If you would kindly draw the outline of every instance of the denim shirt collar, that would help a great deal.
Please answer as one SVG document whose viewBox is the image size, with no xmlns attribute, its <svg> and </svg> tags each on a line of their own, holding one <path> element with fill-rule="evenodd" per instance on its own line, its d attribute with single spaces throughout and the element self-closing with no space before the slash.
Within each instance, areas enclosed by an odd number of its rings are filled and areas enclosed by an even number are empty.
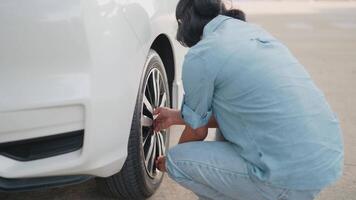
<svg viewBox="0 0 356 200">
<path fill-rule="evenodd" d="M 219 15 L 217 16 L 211 20 L 208 24 L 206 24 L 203 30 L 203 34 L 202 38 L 204 38 L 209 35 L 209 34 L 213 32 L 225 21 L 229 19 L 231 19 L 232 18 L 224 15 Z"/>
</svg>

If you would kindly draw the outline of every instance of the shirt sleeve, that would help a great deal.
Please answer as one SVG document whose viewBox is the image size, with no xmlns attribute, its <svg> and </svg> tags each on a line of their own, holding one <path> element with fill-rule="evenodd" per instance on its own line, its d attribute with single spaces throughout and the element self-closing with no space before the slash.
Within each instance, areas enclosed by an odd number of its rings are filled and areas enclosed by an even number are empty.
<svg viewBox="0 0 356 200">
<path fill-rule="evenodd" d="M 183 119 L 191 128 L 195 129 L 203 126 L 207 124 L 212 114 L 212 101 L 214 90 L 214 81 L 212 77 L 207 69 L 205 61 L 197 55 L 192 54 L 186 56 L 183 66 L 182 75 L 183 87 L 185 92 L 181 108 L 181 114 Z"/>
</svg>

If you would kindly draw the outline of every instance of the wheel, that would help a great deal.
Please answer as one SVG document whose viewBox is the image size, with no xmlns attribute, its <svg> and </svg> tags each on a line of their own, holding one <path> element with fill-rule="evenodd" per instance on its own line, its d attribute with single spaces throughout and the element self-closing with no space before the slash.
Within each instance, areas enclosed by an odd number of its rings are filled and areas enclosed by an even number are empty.
<svg viewBox="0 0 356 200">
<path fill-rule="evenodd" d="M 166 74 L 163 63 L 156 51 L 150 50 L 146 63 L 146 67 L 137 98 L 128 145 L 128 155 L 121 171 L 107 178 L 97 178 L 97 183 L 100 189 L 106 194 L 113 197 L 121 199 L 145 199 L 152 195 L 159 186 L 163 177 L 163 173 L 156 169 L 155 162 L 157 157 L 165 154 L 169 141 L 169 129 L 164 130 L 157 132 L 152 129 L 153 119 L 153 109 L 157 107 L 170 107 L 170 101 L 169 88 Z"/>
</svg>

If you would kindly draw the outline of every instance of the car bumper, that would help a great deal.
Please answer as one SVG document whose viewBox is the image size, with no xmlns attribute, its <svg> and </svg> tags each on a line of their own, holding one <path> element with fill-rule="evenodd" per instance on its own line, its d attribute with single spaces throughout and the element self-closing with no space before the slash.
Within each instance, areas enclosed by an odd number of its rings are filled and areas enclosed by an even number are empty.
<svg viewBox="0 0 356 200">
<path fill-rule="evenodd" d="M 11 111 L 0 111 L 0 177 L 10 179 L 16 179 L 53 176 L 74 175 L 81 174 L 104 177 L 109 176 L 119 171 L 126 159 L 128 138 L 131 124 L 131 116 L 122 115 L 117 111 L 121 109 L 120 104 L 113 105 L 111 111 L 103 112 L 101 105 L 92 105 L 79 104 L 60 105 Z M 81 133 L 82 135 L 73 135 L 73 139 L 60 137 L 59 136 L 72 133 Z M 20 152 L 22 147 L 29 150 L 27 151 L 34 155 L 26 155 Z M 98 110 L 96 115 L 91 114 L 93 110 Z M 73 140 L 78 140 L 75 144 Z M 126 113 L 133 113 L 133 109 L 132 111 Z"/>
<path fill-rule="evenodd" d="M 88 176 L 81 175 L 77 176 L 62 176 L 52 177 L 34 178 L 12 179 L 0 178 L 0 192 L 14 192 L 34 190 L 38 189 L 51 188 L 61 186 L 65 186 L 77 184 L 84 182 L 93 178 L 92 176 Z"/>
</svg>

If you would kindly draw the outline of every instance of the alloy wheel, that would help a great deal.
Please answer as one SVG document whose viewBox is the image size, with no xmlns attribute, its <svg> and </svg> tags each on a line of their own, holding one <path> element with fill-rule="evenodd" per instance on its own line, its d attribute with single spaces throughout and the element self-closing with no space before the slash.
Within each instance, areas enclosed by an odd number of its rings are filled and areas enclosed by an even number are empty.
<svg viewBox="0 0 356 200">
<path fill-rule="evenodd" d="M 144 86 L 145 86 L 143 96 L 141 119 L 142 145 L 144 156 L 144 163 L 146 170 L 147 174 L 152 178 L 160 177 L 161 173 L 156 167 L 155 163 L 156 159 L 160 156 L 165 155 L 167 138 L 166 135 L 168 130 L 162 130 L 157 132 L 153 130 L 153 110 L 158 107 L 168 107 L 168 99 L 167 84 L 164 80 L 161 71 L 156 68 L 152 68 L 148 76 L 147 81 Z"/>
</svg>

